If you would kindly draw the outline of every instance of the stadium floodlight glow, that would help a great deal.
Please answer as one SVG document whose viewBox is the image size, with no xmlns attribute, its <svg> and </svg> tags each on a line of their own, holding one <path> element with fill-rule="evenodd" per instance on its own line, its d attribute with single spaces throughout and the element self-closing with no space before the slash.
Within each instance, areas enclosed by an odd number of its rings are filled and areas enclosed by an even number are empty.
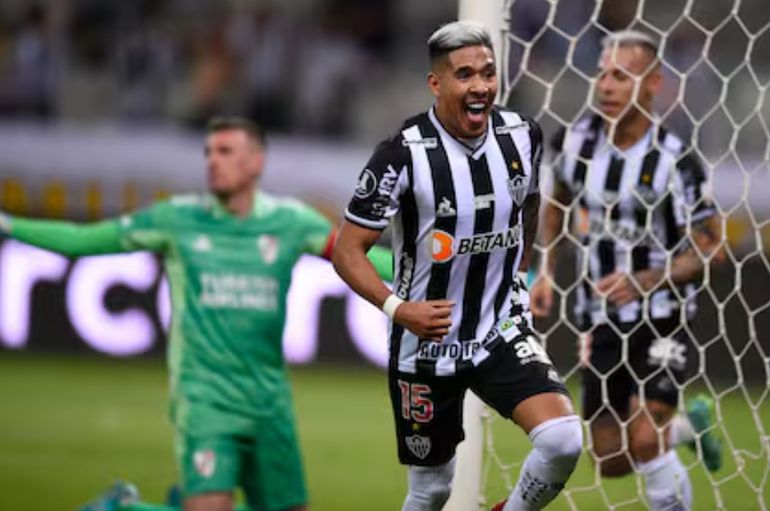
<svg viewBox="0 0 770 511">
<path fill-rule="evenodd" d="M 99 351 L 118 356 L 128 356 L 143 353 L 151 348 L 156 336 L 154 325 L 147 312 L 137 308 L 117 312 L 109 311 L 105 306 L 105 296 L 109 289 L 117 285 L 124 285 L 138 292 L 145 292 L 149 290 L 156 279 L 159 269 L 155 259 L 150 253 L 136 253 L 82 258 L 77 261 L 71 273 L 66 292 L 66 300 L 68 313 L 71 322 L 85 342 Z"/>
<path fill-rule="evenodd" d="M 157 259 L 148 252 L 78 258 L 67 275 L 68 258 L 13 241 L 5 241 L 0 246 L 0 344 L 10 348 L 22 348 L 27 345 L 33 316 L 40 318 L 31 307 L 34 287 L 43 280 L 61 284 L 65 287 L 65 306 L 69 321 L 78 337 L 90 347 L 102 353 L 117 356 L 139 355 L 152 349 L 158 334 L 152 312 L 137 307 L 116 311 L 110 310 L 105 302 L 108 291 L 117 286 L 123 286 L 139 293 L 149 292 L 157 280 L 161 269 Z M 329 262 L 313 256 L 303 256 L 293 270 L 292 283 L 287 298 L 287 320 L 283 335 L 283 351 L 287 361 L 292 364 L 306 364 L 315 361 L 318 354 L 321 306 L 325 298 L 334 297 L 346 300 L 345 321 L 339 328 L 347 328 L 347 333 L 357 350 L 367 361 L 384 368 L 388 362 L 387 321 L 383 313 L 351 291 L 335 272 Z M 160 326 L 167 332 L 172 322 L 169 282 L 162 276 L 154 297 Z"/>
<path fill-rule="evenodd" d="M 172 317 L 170 286 L 167 278 L 164 274 L 159 284 L 156 298 L 157 310 L 161 325 L 166 333 L 168 332 L 171 325 Z"/>
<path fill-rule="evenodd" d="M 345 292 L 340 287 L 339 282 L 335 282 L 333 271 L 329 273 L 330 266 L 317 258 L 307 257 L 302 257 L 295 266 L 292 273 L 292 285 L 289 290 L 287 298 L 287 319 L 283 335 L 283 350 L 285 358 L 289 363 L 298 364 L 308 363 L 315 359 L 318 345 L 318 334 L 320 319 L 320 307 L 324 296 L 341 294 Z"/>
<path fill-rule="evenodd" d="M 2 244 L 0 251 L 0 318 L 0 342 L 8 347 L 17 349 L 25 346 L 29 337 L 31 314 L 31 303 L 34 286 L 41 281 L 55 281 L 64 277 L 69 261 L 62 256 L 10 240 Z"/>
</svg>

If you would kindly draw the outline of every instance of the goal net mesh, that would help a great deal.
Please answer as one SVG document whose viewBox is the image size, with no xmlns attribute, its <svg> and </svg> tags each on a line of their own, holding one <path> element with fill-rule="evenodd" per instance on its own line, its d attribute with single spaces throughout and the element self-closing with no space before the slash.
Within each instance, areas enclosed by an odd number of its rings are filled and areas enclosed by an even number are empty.
<svg viewBox="0 0 770 511">
<path fill-rule="evenodd" d="M 548 140 L 561 126 L 569 126 L 590 112 L 601 38 L 611 31 L 633 29 L 645 31 L 658 38 L 665 82 L 654 109 L 664 125 L 692 146 L 708 174 L 708 188 L 721 218 L 727 262 L 716 268 L 707 257 L 704 277 L 697 282 L 696 297 L 698 308 L 694 320 L 683 325 L 694 341 L 688 380 L 678 385 L 680 411 L 685 412 L 687 400 L 702 392 L 714 399 L 716 420 L 712 432 L 720 436 L 724 446 L 724 462 L 720 471 L 708 472 L 697 449 L 678 448 L 694 486 L 695 509 L 770 509 L 770 222 L 770 153 L 768 121 L 770 117 L 770 11 L 765 0 L 562 0 L 505 0 L 502 4 L 501 102 L 538 119 Z M 575 404 L 580 409 L 580 376 L 583 366 L 578 355 L 579 330 L 572 312 L 576 275 L 572 258 L 578 243 L 565 232 L 560 241 L 573 250 L 562 250 L 555 280 L 555 301 L 551 317 L 536 324 L 550 355 L 572 391 Z M 586 453 L 562 495 L 552 505 L 554 509 L 647 509 L 642 478 L 637 472 L 621 479 L 603 479 L 591 459 L 591 445 L 587 442 Z M 487 412 L 484 421 L 484 454 L 480 508 L 484 509 L 506 496 L 511 490 L 530 445 L 509 423 Z M 542 171 L 546 198 L 550 165 L 547 154 Z M 590 421 L 583 421 L 587 433 Z"/>
</svg>

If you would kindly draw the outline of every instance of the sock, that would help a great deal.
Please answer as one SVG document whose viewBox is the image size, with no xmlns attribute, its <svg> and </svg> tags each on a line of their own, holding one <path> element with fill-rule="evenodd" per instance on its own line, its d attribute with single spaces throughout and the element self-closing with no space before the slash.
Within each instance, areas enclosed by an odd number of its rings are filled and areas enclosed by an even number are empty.
<svg viewBox="0 0 770 511">
<path fill-rule="evenodd" d="M 691 509 L 692 503 L 692 489 L 687 471 L 674 450 L 670 450 L 650 461 L 637 464 L 638 468 L 644 477 L 646 484 L 646 492 L 651 511 L 686 511 Z"/>
<path fill-rule="evenodd" d="M 696 436 L 694 430 L 686 414 L 679 413 L 674 416 L 671 422 L 669 432 L 669 442 L 672 447 L 694 443 Z"/>
<path fill-rule="evenodd" d="M 450 496 L 452 476 L 453 478 L 455 461 L 454 458 L 446 464 L 428 467 L 408 466 L 408 478 L 409 490 L 401 511 L 440 511 Z"/>
<path fill-rule="evenodd" d="M 574 415 L 547 420 L 536 427 L 528 434 L 534 446 L 522 466 L 520 478 L 503 508 L 503 511 L 527 511 L 540 510 L 558 495 L 574 469 L 582 449 L 582 427 L 580 419 Z"/>
</svg>

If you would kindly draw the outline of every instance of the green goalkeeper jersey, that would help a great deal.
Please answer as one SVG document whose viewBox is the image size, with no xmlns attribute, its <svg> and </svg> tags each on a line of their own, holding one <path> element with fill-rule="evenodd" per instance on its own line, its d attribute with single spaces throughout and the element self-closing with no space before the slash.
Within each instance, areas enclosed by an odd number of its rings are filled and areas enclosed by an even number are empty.
<svg viewBox="0 0 770 511">
<path fill-rule="evenodd" d="M 296 200 L 281 199 L 259 192 L 252 214 L 244 219 L 230 215 L 211 196 L 180 196 L 121 218 L 119 228 L 121 242 L 125 250 L 151 250 L 162 254 L 171 288 L 173 309 L 168 356 L 170 375 L 171 412 L 175 425 L 185 431 L 206 434 L 249 432 L 254 420 L 270 417 L 284 417 L 291 413 L 291 400 L 281 342 L 286 313 L 286 298 L 294 265 L 303 253 L 322 253 L 331 228 L 330 223 L 316 211 Z"/>
<path fill-rule="evenodd" d="M 250 434 L 261 419 L 272 418 L 283 420 L 291 417 L 291 398 L 282 353 L 282 335 L 286 313 L 285 301 L 294 265 L 303 253 L 322 255 L 331 231 L 331 224 L 316 211 L 294 199 L 280 199 L 261 192 L 256 195 L 253 212 L 246 218 L 233 217 L 210 195 L 176 197 L 124 217 L 88 224 L 28 219 L 0 214 L 0 233 L 30 244 L 72 257 L 142 250 L 155 251 L 163 256 L 172 294 L 173 315 L 169 346 L 171 414 L 174 424 L 183 431 L 195 435 Z M 373 247 L 367 255 L 382 279 L 392 280 L 392 253 L 379 247 Z"/>
</svg>

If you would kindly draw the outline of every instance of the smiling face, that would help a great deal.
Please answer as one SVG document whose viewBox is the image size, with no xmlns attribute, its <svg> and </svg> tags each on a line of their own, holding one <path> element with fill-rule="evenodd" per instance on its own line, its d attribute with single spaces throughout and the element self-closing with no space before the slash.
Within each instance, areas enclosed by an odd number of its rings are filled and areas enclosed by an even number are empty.
<svg viewBox="0 0 770 511">
<path fill-rule="evenodd" d="M 661 88 L 662 78 L 659 65 L 653 52 L 641 45 L 613 45 L 604 49 L 600 59 L 595 91 L 596 95 L 596 103 L 599 110 L 608 120 L 621 121 L 630 120 L 651 113 L 655 96 Z"/>
<path fill-rule="evenodd" d="M 447 131 L 452 135 L 459 138 L 477 138 L 486 132 L 490 113 L 497 91 L 496 69 L 493 50 L 485 46 L 478 45 L 459 48 L 436 60 L 428 77 L 428 84 L 436 100 L 436 114 Z"/>
<path fill-rule="evenodd" d="M 231 196 L 252 186 L 261 174 L 264 160 L 263 150 L 260 144 L 251 138 L 244 130 L 234 129 L 225 129 L 210 133 L 206 139 L 205 152 L 207 163 L 207 173 L 209 190 L 214 194 L 220 197 Z"/>
</svg>

